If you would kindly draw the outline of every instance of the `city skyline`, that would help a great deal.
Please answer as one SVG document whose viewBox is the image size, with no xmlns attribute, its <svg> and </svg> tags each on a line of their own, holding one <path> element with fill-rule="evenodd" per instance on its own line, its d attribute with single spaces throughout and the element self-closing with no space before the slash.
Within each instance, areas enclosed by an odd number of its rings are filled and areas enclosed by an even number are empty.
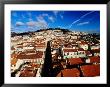
<svg viewBox="0 0 110 87">
<path fill-rule="evenodd" d="M 93 33 L 100 32 L 100 11 L 11 11 L 11 31 L 18 32 L 22 32 L 35 31 L 40 29 L 53 28 L 57 28 L 68 29 L 74 31 L 79 31 Z"/>
</svg>

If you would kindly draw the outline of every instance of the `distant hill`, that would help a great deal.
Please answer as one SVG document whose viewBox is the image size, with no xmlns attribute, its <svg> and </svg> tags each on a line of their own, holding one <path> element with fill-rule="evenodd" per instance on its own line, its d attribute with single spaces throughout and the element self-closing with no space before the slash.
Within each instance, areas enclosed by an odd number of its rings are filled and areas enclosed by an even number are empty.
<svg viewBox="0 0 110 87">
<path fill-rule="evenodd" d="M 35 31 L 30 31 L 21 33 L 11 32 L 11 36 L 13 37 L 14 36 L 19 36 L 32 34 L 36 32 L 40 32 L 50 30 L 61 30 L 64 34 L 68 32 L 72 32 L 71 31 L 67 29 L 55 28 L 48 28 L 46 29 L 42 29 Z"/>
<path fill-rule="evenodd" d="M 37 32 L 49 30 L 61 30 L 63 32 L 69 32 L 71 31 L 67 29 L 55 28 L 48 28 L 46 29 L 42 29 L 35 31 Z"/>
</svg>

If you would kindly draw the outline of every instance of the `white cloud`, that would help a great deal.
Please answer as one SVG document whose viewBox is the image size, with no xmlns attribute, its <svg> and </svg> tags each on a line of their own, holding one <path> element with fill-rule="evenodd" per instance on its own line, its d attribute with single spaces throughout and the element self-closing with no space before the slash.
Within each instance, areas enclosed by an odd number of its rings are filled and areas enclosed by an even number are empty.
<svg viewBox="0 0 110 87">
<path fill-rule="evenodd" d="M 38 23 L 41 24 L 47 25 L 47 23 L 46 21 L 42 16 L 38 16 L 37 19 Z"/>
<path fill-rule="evenodd" d="M 30 30 L 34 30 L 36 28 L 33 26 L 28 26 L 28 28 L 26 29 Z"/>
<path fill-rule="evenodd" d="M 50 17 L 47 18 L 52 22 L 54 22 L 54 17 L 50 16 Z"/>
<path fill-rule="evenodd" d="M 16 26 L 23 26 L 25 24 L 23 22 L 19 21 L 17 23 L 16 21 Z"/>
<path fill-rule="evenodd" d="M 47 28 L 48 26 L 48 24 L 42 15 L 40 15 L 36 17 L 37 19 L 36 26 L 38 26 L 40 28 Z"/>
<path fill-rule="evenodd" d="M 31 18 L 27 19 L 30 21 L 33 21 L 33 19 Z"/>
<path fill-rule="evenodd" d="M 61 18 L 62 20 L 63 18 L 64 11 L 53 11 L 54 15 L 57 17 L 58 15 L 58 13 Z"/>
<path fill-rule="evenodd" d="M 60 11 L 53 11 L 54 15 L 57 16 L 59 12 Z"/>
<path fill-rule="evenodd" d="M 41 14 L 37 16 L 36 17 L 36 21 L 33 21 L 30 17 L 29 22 L 26 23 L 30 29 L 34 28 L 33 27 L 38 29 L 39 27 L 39 29 L 43 28 L 45 28 L 43 29 L 48 28 L 49 24 L 46 20 L 46 18 L 52 22 L 54 22 L 55 18 L 52 16 L 51 16 L 48 14 L 42 13 L 44 14 Z M 30 27 L 31 27 L 32 28 L 30 28 Z"/>
<path fill-rule="evenodd" d="M 44 16 L 48 17 L 50 15 L 46 14 L 42 14 L 42 16 Z"/>
<path fill-rule="evenodd" d="M 89 24 L 89 22 L 83 22 L 76 25 L 78 25 L 79 26 Z"/>
<path fill-rule="evenodd" d="M 65 18 L 64 17 L 63 13 L 64 15 L 64 11 L 63 10 L 60 14 L 61 19 Z"/>
<path fill-rule="evenodd" d="M 36 22 L 34 21 L 30 21 L 26 23 L 28 26 L 36 26 Z"/>
<path fill-rule="evenodd" d="M 61 19 L 63 19 L 63 15 L 60 15 Z"/>
<path fill-rule="evenodd" d="M 54 17 L 47 14 L 43 14 L 40 16 L 45 17 L 47 17 L 49 21 L 50 20 L 52 22 L 54 22 L 55 18 Z"/>
<path fill-rule="evenodd" d="M 31 20 L 25 24 L 29 25 L 27 26 L 30 27 L 32 28 L 32 27 L 41 29 L 42 28 L 47 28 L 48 26 L 48 24 L 42 15 L 40 15 L 36 17 L 37 21 L 33 21 Z"/>
<path fill-rule="evenodd" d="M 40 15 L 36 17 L 37 19 L 37 21 L 43 21 L 44 19 L 45 18 L 41 15 Z"/>
<path fill-rule="evenodd" d="M 31 22 L 27 22 L 28 27 L 31 28 L 39 28 L 39 29 L 43 28 L 47 28 L 48 26 L 49 25 L 45 22 L 41 21 L 29 21 Z"/>
<path fill-rule="evenodd" d="M 14 31 L 14 25 L 11 24 L 11 31 Z"/>
<path fill-rule="evenodd" d="M 42 21 L 38 22 L 36 22 L 36 27 L 41 28 L 47 28 L 48 26 L 48 24 L 46 22 Z"/>
<path fill-rule="evenodd" d="M 15 25 L 11 24 L 11 28 L 14 28 L 14 26 Z"/>
</svg>

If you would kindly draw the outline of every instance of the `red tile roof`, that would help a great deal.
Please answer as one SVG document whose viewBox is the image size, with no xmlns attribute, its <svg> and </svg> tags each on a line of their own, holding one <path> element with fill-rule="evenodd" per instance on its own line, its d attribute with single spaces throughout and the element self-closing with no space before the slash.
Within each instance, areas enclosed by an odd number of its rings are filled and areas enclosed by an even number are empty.
<svg viewBox="0 0 110 87">
<path fill-rule="evenodd" d="M 96 76 L 100 76 L 100 64 L 96 64 L 98 65 L 84 65 L 80 67 L 82 72 L 85 77 L 91 77 Z"/>
<path fill-rule="evenodd" d="M 82 45 L 85 45 L 89 43 L 82 41 L 81 42 L 80 44 Z"/>
<path fill-rule="evenodd" d="M 100 57 L 98 56 L 92 56 L 94 57 L 89 57 L 90 61 L 90 63 L 94 63 L 95 62 L 100 63 Z"/>
<path fill-rule="evenodd" d="M 44 45 L 36 45 L 36 48 L 43 48 L 47 46 Z"/>
<path fill-rule="evenodd" d="M 17 58 L 18 54 L 13 53 L 12 55 L 11 53 L 11 58 Z"/>
<path fill-rule="evenodd" d="M 63 49 L 64 52 L 77 52 L 77 49 Z"/>
<path fill-rule="evenodd" d="M 65 52 L 75 52 L 82 51 L 86 51 L 82 48 L 76 49 L 71 49 L 73 48 L 69 49 L 70 48 L 67 49 L 67 48 L 62 50 Z"/>
<path fill-rule="evenodd" d="M 17 48 L 19 48 L 23 49 L 23 46 L 17 46 Z"/>
<path fill-rule="evenodd" d="M 61 73 L 63 76 L 64 77 L 79 77 L 80 75 L 80 73 L 78 69 L 76 68 L 72 68 L 74 69 L 65 69 L 61 71 Z"/>
<path fill-rule="evenodd" d="M 93 49 L 93 51 L 92 49 L 93 53 L 99 53 L 100 51 L 100 49 Z"/>
<path fill-rule="evenodd" d="M 17 59 L 33 59 L 42 58 L 43 54 L 43 52 L 42 51 L 38 51 L 38 52 L 31 54 L 24 53 L 20 53 L 17 57 Z"/>
<path fill-rule="evenodd" d="M 35 72 L 31 71 L 23 71 L 22 73 L 21 71 L 20 77 L 34 77 L 35 76 Z"/>
<path fill-rule="evenodd" d="M 20 77 L 34 77 L 36 73 L 36 70 L 35 72 L 34 67 L 25 67 L 23 71 L 20 71 Z"/>
<path fill-rule="evenodd" d="M 38 68 L 40 67 L 40 64 L 30 63 L 32 64 L 30 64 L 33 69 L 35 67 Z"/>
<path fill-rule="evenodd" d="M 84 51 L 84 49 L 83 48 L 79 48 L 78 51 Z"/>
<path fill-rule="evenodd" d="M 70 65 L 79 64 L 83 63 L 84 62 L 80 59 L 82 58 L 69 58 L 68 61 Z"/>
</svg>

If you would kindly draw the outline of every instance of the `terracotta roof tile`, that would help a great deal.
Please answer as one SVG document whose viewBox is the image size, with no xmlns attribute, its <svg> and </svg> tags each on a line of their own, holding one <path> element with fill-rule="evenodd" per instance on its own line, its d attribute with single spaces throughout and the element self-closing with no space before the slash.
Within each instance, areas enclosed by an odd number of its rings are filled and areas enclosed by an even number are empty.
<svg viewBox="0 0 110 87">
<path fill-rule="evenodd" d="M 100 49 L 96 49 L 92 50 L 94 53 L 99 53 L 100 51 Z"/>
<path fill-rule="evenodd" d="M 43 54 L 43 52 L 42 51 L 38 51 L 38 52 L 30 54 L 28 53 L 20 53 L 17 57 L 17 59 L 33 59 L 42 58 Z"/>
<path fill-rule="evenodd" d="M 98 65 L 84 65 L 80 67 L 82 72 L 85 77 L 91 77 L 96 76 L 100 76 L 100 64 L 96 64 Z"/>
<path fill-rule="evenodd" d="M 69 58 L 68 61 L 70 65 L 79 64 L 83 63 L 84 62 L 80 59 L 82 58 Z"/>
<path fill-rule="evenodd" d="M 89 57 L 90 61 L 90 63 L 91 63 L 95 62 L 100 63 L 100 57 L 96 56 L 92 56 L 94 57 Z"/>
<path fill-rule="evenodd" d="M 11 58 L 17 58 L 18 54 L 11 54 Z"/>
<path fill-rule="evenodd" d="M 63 77 L 79 77 L 80 75 L 80 73 L 78 69 L 76 68 L 72 68 L 74 69 L 65 69 L 61 71 L 62 73 L 60 74 L 63 74 Z"/>
<path fill-rule="evenodd" d="M 63 49 L 64 52 L 77 52 L 77 49 Z"/>
<path fill-rule="evenodd" d="M 33 67 L 25 67 L 23 71 L 20 72 L 20 77 L 35 77 L 36 72 Z"/>
</svg>

